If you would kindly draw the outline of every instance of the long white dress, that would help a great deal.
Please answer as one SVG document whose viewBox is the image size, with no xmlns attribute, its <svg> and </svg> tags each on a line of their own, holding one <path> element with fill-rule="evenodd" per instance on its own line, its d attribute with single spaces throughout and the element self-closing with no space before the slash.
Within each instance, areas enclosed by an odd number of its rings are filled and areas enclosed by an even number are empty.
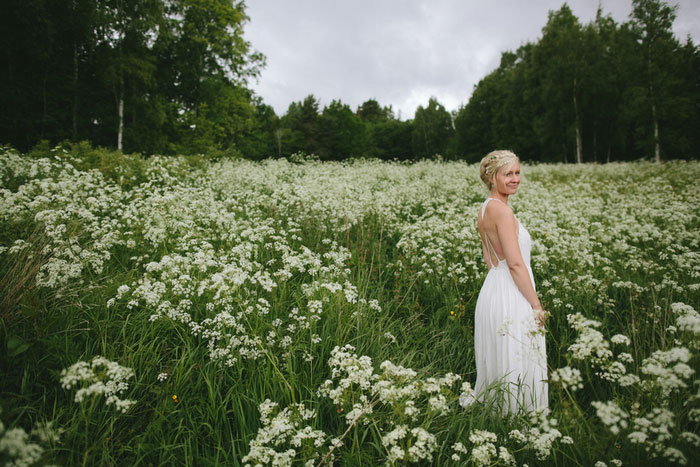
<svg viewBox="0 0 700 467">
<path fill-rule="evenodd" d="M 548 406 L 548 391 L 545 340 L 543 331 L 537 324 L 534 311 L 513 280 L 506 259 L 499 259 L 488 237 L 484 235 L 486 239 L 486 252 L 492 252 L 498 263 L 488 271 L 476 303 L 474 331 L 475 352 L 477 375 L 474 391 L 479 401 L 495 403 L 502 413 L 524 411 L 529 412 L 541 410 Z M 532 240 L 524 226 L 518 221 L 518 243 L 534 289 L 534 280 L 530 264 Z M 488 202 L 493 198 L 487 198 L 481 209 L 482 221 Z M 465 398 L 459 401 L 465 406 L 471 403 Z"/>
</svg>

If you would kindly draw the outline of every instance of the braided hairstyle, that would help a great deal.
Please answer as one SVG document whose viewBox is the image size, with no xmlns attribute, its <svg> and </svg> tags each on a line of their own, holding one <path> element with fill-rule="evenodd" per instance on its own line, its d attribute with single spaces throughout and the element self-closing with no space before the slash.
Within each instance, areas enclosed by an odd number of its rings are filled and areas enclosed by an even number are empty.
<svg viewBox="0 0 700 467">
<path fill-rule="evenodd" d="M 510 150 L 495 150 L 486 155 L 481 161 L 480 166 L 480 177 L 482 181 L 490 192 L 494 185 L 493 183 L 495 175 L 501 167 L 508 166 L 516 162 L 519 162 L 519 158 Z"/>
</svg>

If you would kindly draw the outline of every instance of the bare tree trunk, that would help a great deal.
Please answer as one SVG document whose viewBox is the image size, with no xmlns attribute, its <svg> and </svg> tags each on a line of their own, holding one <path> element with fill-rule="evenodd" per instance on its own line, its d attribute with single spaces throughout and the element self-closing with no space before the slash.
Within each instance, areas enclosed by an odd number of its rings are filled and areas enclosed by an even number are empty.
<svg viewBox="0 0 700 467">
<path fill-rule="evenodd" d="M 73 65 L 72 88 L 73 93 L 72 112 L 72 139 L 75 141 L 78 137 L 77 127 L 78 89 L 79 68 L 78 53 L 78 46 L 76 36 L 73 39 Z M 77 7 L 77 1 L 73 0 L 72 4 L 72 8 L 74 15 Z"/>
<path fill-rule="evenodd" d="M 77 121 L 78 93 L 78 79 L 79 75 L 78 60 L 78 52 L 77 43 L 74 39 L 73 46 L 73 76 L 72 83 L 73 91 L 72 114 L 72 136 L 73 140 L 77 140 Z"/>
<path fill-rule="evenodd" d="M 46 88 L 48 72 L 47 68 L 44 73 L 43 81 L 42 86 L 43 111 L 41 126 L 40 137 L 42 139 L 44 138 L 46 122 L 47 118 L 47 95 Z"/>
<path fill-rule="evenodd" d="M 654 146 L 655 162 L 660 163 L 660 154 L 659 131 L 658 121 L 654 91 L 652 79 L 651 53 L 649 51 L 649 57 L 647 60 L 648 71 L 649 87 L 649 96 L 651 103 L 652 117 L 654 129 Z"/>
<path fill-rule="evenodd" d="M 282 133 L 282 129 L 278 127 L 275 131 L 275 136 L 277 141 L 278 153 L 278 158 L 281 158 L 281 145 Z"/>
<path fill-rule="evenodd" d="M 117 141 L 117 148 L 120 152 L 123 148 L 122 143 L 123 134 L 124 108 L 124 91 L 123 78 L 120 82 L 120 86 L 118 104 L 118 113 L 119 123 Z"/>
<path fill-rule="evenodd" d="M 611 147 L 609 144 L 607 152 L 607 163 L 610 163 L 611 159 L 610 160 L 611 152 Z"/>
<path fill-rule="evenodd" d="M 574 78 L 573 101 L 574 105 L 575 117 L 576 146 L 576 160 L 578 164 L 582 163 L 582 144 L 581 127 L 578 107 L 576 93 L 577 95 L 577 83 L 576 78 Z"/>
<path fill-rule="evenodd" d="M 593 135 L 593 157 L 594 163 L 598 164 L 597 163 L 597 132 L 598 131 L 594 130 Z"/>
<path fill-rule="evenodd" d="M 576 128 L 576 159 L 578 164 L 582 163 L 582 144 L 580 126 L 578 122 L 577 121 Z"/>
<path fill-rule="evenodd" d="M 119 24 L 118 33 L 119 37 L 118 44 L 118 69 L 119 79 L 118 83 L 119 87 L 117 92 L 118 94 L 117 100 L 118 120 L 117 150 L 122 151 L 123 147 L 122 141 L 123 139 L 124 117 L 124 85 L 123 56 L 122 49 L 125 33 L 123 14 L 123 5 L 121 0 L 118 0 L 117 5 L 117 11 L 119 19 Z"/>
<path fill-rule="evenodd" d="M 654 149 L 655 157 L 655 163 L 661 163 L 660 153 L 659 130 L 658 120 L 656 112 L 656 105 L 652 99 L 652 114 L 654 129 L 654 139 L 655 151 Z"/>
</svg>

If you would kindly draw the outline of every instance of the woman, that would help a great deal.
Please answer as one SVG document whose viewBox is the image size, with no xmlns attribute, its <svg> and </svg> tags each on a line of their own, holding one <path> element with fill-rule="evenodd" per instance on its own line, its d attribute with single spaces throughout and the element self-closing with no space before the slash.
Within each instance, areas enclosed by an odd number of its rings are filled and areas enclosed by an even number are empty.
<svg viewBox="0 0 700 467">
<path fill-rule="evenodd" d="M 490 153 L 481 160 L 480 177 L 490 191 L 490 196 L 485 201 L 478 212 L 478 227 L 488 271 L 476 304 L 474 333 L 477 376 L 474 391 L 480 401 L 495 400 L 503 412 L 536 411 L 547 407 L 548 392 L 544 329 L 546 315 L 536 293 L 530 263 L 531 237 L 523 225 L 517 220 L 508 204 L 509 196 L 515 194 L 520 182 L 520 169 L 518 157 L 510 151 L 499 150 Z M 468 406 L 472 401 L 466 396 L 459 401 L 464 406 Z"/>
</svg>

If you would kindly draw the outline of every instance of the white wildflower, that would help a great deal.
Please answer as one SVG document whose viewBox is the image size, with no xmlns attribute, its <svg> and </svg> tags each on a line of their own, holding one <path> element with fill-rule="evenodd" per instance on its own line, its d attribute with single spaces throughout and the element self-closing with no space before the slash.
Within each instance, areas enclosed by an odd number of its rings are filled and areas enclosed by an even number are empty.
<svg viewBox="0 0 700 467">
<path fill-rule="evenodd" d="M 567 366 L 558 369 L 552 372 L 551 377 L 552 382 L 561 382 L 563 388 L 575 391 L 583 388 L 583 381 L 580 370 Z"/>
<path fill-rule="evenodd" d="M 119 394 L 123 393 L 128 390 L 127 380 L 134 376 L 133 370 L 96 355 L 90 362 L 78 362 L 61 372 L 61 383 L 64 389 L 70 389 L 80 386 L 74 397 L 75 402 L 81 403 L 86 397 L 101 394 L 105 396 L 107 405 L 114 405 L 120 412 L 124 413 L 137 402 L 127 399 L 120 399 Z"/>
<path fill-rule="evenodd" d="M 630 341 L 629 337 L 626 336 L 621 334 L 616 334 L 610 339 L 612 343 L 617 344 L 628 346 L 630 345 Z"/>
<path fill-rule="evenodd" d="M 612 401 L 604 402 L 594 401 L 590 403 L 596 410 L 597 415 L 613 434 L 618 435 L 621 429 L 625 429 L 628 425 L 627 420 L 629 416 L 619 405 Z"/>
<path fill-rule="evenodd" d="M 510 453 L 506 447 L 500 446 L 498 449 L 498 454 L 499 460 L 503 462 L 504 465 L 511 467 L 517 465 L 514 456 Z"/>
<path fill-rule="evenodd" d="M 396 337 L 390 332 L 388 331 L 384 333 L 384 337 L 391 343 L 396 343 L 397 341 Z"/>
<path fill-rule="evenodd" d="M 469 440 L 474 444 L 494 443 L 497 442 L 497 436 L 493 433 L 488 431 L 482 430 L 473 430 L 469 436 Z"/>
<path fill-rule="evenodd" d="M 53 421 L 45 421 L 41 422 L 37 421 L 34 428 L 31 431 L 31 436 L 35 436 L 43 443 L 56 443 L 60 440 L 60 436 L 64 433 L 65 429 L 63 428 L 55 428 L 53 425 Z"/>
<path fill-rule="evenodd" d="M 6 465 L 19 466 L 29 466 L 39 461 L 45 450 L 40 445 L 30 442 L 30 436 L 22 428 L 12 428 L 7 430 L 3 434 L 0 430 L 0 452 L 6 453 L 9 458 L 14 460 Z"/>
<path fill-rule="evenodd" d="M 485 444 L 480 444 L 474 447 L 471 452 L 471 456 L 475 463 L 479 466 L 483 466 L 490 465 L 493 459 L 497 453 L 495 445 L 491 443 L 483 443 Z"/>
</svg>

